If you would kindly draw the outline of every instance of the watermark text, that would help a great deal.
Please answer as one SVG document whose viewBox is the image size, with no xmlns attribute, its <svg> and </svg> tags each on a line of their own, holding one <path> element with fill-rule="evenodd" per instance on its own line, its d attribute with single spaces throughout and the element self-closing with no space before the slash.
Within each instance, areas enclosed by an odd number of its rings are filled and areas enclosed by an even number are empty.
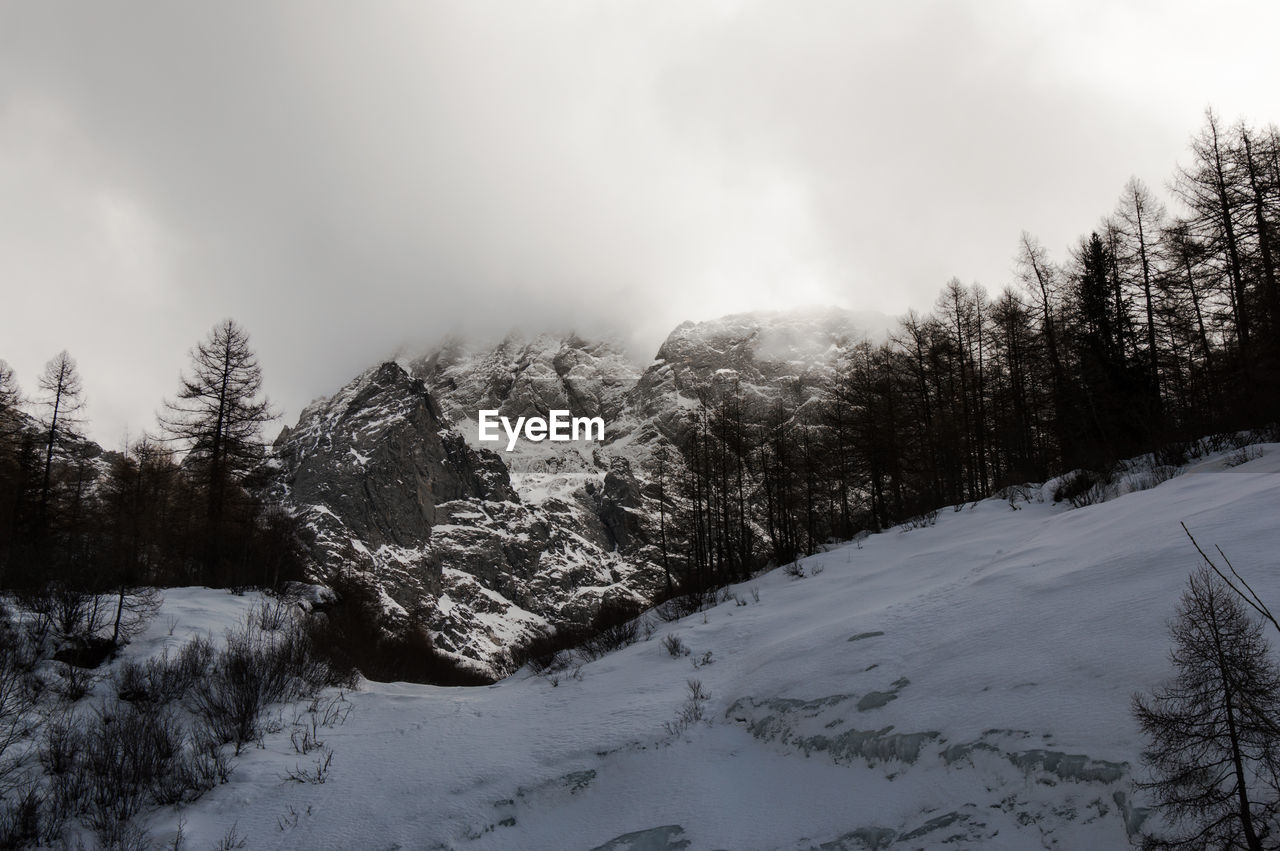
<svg viewBox="0 0 1280 851">
<path fill-rule="evenodd" d="M 534 442 L 549 440 L 553 442 L 563 442 L 583 440 L 594 441 L 604 441 L 604 421 L 602 417 L 574 417 L 569 410 L 551 409 L 547 417 L 533 416 L 516 418 L 514 424 L 509 417 L 499 415 L 498 409 L 479 410 L 478 427 L 479 440 L 485 442 L 498 441 L 502 439 L 499 429 L 506 434 L 506 451 L 513 451 L 517 443 L 521 438 Z"/>
</svg>

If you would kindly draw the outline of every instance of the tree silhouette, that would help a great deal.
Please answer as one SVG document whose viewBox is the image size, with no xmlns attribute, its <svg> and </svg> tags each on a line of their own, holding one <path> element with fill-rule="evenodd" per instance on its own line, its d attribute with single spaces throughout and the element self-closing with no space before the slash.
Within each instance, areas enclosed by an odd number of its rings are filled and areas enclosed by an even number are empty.
<svg viewBox="0 0 1280 851">
<path fill-rule="evenodd" d="M 38 381 L 38 386 L 42 394 L 40 401 L 47 412 L 41 423 L 47 431 L 46 448 L 39 503 L 42 524 L 46 520 L 50 493 L 55 448 L 72 436 L 80 422 L 76 414 L 83 408 L 82 385 L 75 360 L 64 349 L 46 364 L 44 372 Z"/>
<path fill-rule="evenodd" d="M 1280 779 L 1275 721 L 1280 715 L 1280 671 L 1270 658 L 1260 621 L 1251 615 L 1239 597 L 1206 566 L 1201 566 L 1190 578 L 1170 630 L 1174 644 L 1170 655 L 1177 671 L 1173 680 L 1149 696 L 1136 695 L 1132 709 L 1150 743 L 1143 756 L 1152 778 L 1136 785 L 1152 794 L 1170 829 L 1169 835 L 1146 837 L 1145 848 L 1257 848 L 1272 847 L 1280 804 Z"/>
<path fill-rule="evenodd" d="M 166 411 L 160 421 L 168 436 L 186 449 L 186 463 L 205 489 L 207 533 L 206 569 L 215 572 L 221 557 L 229 503 L 241 482 L 263 456 L 262 427 L 276 417 L 267 398 L 260 396 L 262 379 L 259 364 L 249 345 L 249 335 L 230 318 L 213 327 L 207 338 L 191 351 L 191 373 L 183 375 L 176 400 L 166 402 Z"/>
</svg>

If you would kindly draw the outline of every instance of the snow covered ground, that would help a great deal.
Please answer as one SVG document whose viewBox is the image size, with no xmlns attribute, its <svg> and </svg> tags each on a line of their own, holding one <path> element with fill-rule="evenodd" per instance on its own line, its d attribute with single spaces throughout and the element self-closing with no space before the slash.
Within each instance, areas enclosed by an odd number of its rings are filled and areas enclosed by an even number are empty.
<svg viewBox="0 0 1280 851">
<path fill-rule="evenodd" d="M 653 619 L 653 636 L 553 679 L 524 670 L 488 688 L 455 688 L 369 683 L 346 697 L 353 705 L 345 723 L 320 732 L 333 757 L 321 784 L 285 780 L 288 772 L 313 768 L 316 754 L 297 755 L 286 728 L 240 756 L 232 780 L 188 807 L 155 812 L 148 824 L 157 840 L 171 840 L 181 819 L 188 848 L 210 848 L 233 826 L 252 848 L 674 849 L 913 848 L 1123 848 L 1139 820 L 1129 783 L 1143 743 L 1129 712 L 1130 697 L 1170 675 L 1166 625 L 1197 556 L 1178 524 L 1184 521 L 1204 546 L 1219 545 L 1265 599 L 1280 607 L 1280 443 L 1252 461 L 1228 468 L 1226 455 L 1212 456 L 1157 487 L 1077 510 L 1039 493 L 1015 504 L 997 498 L 939 513 L 935 526 L 886 532 L 805 560 L 803 579 L 778 570 L 730 590 L 737 598 L 674 623 Z M 246 601 L 205 590 L 170 591 L 164 612 L 132 652 L 147 652 L 240 613 Z M 680 730 L 676 717 L 688 704 L 691 678 L 708 694 L 703 719 Z M 672 657 L 662 641 L 677 633 L 691 653 Z M 174 637 L 167 636 L 167 614 L 179 619 Z"/>
</svg>

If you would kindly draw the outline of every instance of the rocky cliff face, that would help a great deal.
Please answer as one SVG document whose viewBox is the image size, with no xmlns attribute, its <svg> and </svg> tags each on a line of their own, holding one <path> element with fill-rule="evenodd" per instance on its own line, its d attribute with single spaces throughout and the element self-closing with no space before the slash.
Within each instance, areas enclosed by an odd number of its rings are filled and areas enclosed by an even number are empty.
<svg viewBox="0 0 1280 851">
<path fill-rule="evenodd" d="M 388 362 L 366 372 L 332 397 L 314 402 L 276 444 L 282 488 L 314 534 L 314 551 L 322 571 L 342 570 L 376 586 L 384 600 L 389 626 L 410 621 L 427 624 L 440 647 L 482 665 L 495 675 L 505 673 L 502 650 L 558 625 L 587 623 L 604 598 L 650 599 L 666 583 L 656 546 L 656 507 L 645 473 L 654 452 L 677 437 L 696 398 L 728 385 L 767 400 L 799 378 L 816 385 L 863 330 L 876 334 L 888 322 L 827 310 L 776 314 L 745 314 L 678 326 L 643 372 L 628 361 L 618 346 L 571 337 L 508 338 L 490 347 L 453 342 L 403 365 Z M 476 420 L 479 409 L 498 409 L 505 417 L 544 415 L 553 408 L 606 419 L 604 442 L 520 443 L 515 451 L 478 440 Z"/>
<path fill-rule="evenodd" d="M 830 308 L 736 314 L 704 322 L 685 322 L 673 330 L 659 349 L 652 364 L 644 372 L 633 395 L 635 406 L 650 416 L 660 416 L 672 409 L 672 398 L 709 394 L 712 398 L 729 388 L 737 388 L 749 398 L 768 400 L 799 383 L 815 386 L 830 377 L 847 348 L 861 339 L 881 340 L 890 326 L 889 318 L 873 312 L 856 313 Z"/>
<path fill-rule="evenodd" d="M 445 419 L 424 384 L 393 362 L 368 370 L 333 396 L 308 405 L 295 428 L 284 431 L 275 445 L 284 498 L 297 509 L 311 533 L 315 557 L 324 575 L 336 570 L 374 586 L 384 601 L 389 630 L 410 622 L 425 623 L 436 636 L 437 646 L 500 673 L 502 650 L 559 625 L 587 622 L 605 597 L 646 597 L 657 585 L 650 566 L 628 560 L 623 553 L 635 550 L 640 525 L 626 513 L 638 490 L 625 463 L 582 477 L 581 487 L 563 488 L 529 505 L 520 498 L 501 456 L 472 446 Z"/>
<path fill-rule="evenodd" d="M 544 414 L 552 408 L 573 410 L 576 414 L 616 420 L 627 407 L 626 397 L 640 375 L 637 369 L 618 348 L 607 342 L 589 342 L 573 334 L 563 339 L 544 334 L 527 340 L 512 334 L 494 346 L 472 345 L 456 340 L 412 362 L 410 371 L 424 380 L 453 420 L 474 419 L 479 409 L 496 409 L 510 417 Z"/>
<path fill-rule="evenodd" d="M 289 493 L 296 502 L 319 507 L 338 519 L 368 547 L 419 548 L 429 540 L 431 527 L 439 521 L 439 505 L 455 500 L 518 501 L 499 456 L 470 449 L 442 420 L 439 409 L 421 382 L 411 378 L 395 363 L 386 363 L 362 375 L 332 397 L 312 404 L 302 413 L 298 425 L 278 443 L 278 456 L 290 471 Z"/>
</svg>

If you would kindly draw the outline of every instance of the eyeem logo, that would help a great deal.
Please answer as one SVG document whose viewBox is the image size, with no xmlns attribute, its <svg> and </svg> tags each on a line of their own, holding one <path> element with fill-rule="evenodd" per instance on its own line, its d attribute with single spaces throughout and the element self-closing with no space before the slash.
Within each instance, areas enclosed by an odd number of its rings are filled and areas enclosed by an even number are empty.
<svg viewBox="0 0 1280 851">
<path fill-rule="evenodd" d="M 548 417 L 518 417 L 513 424 L 507 416 L 499 416 L 499 410 L 479 410 L 478 433 L 480 441 L 489 442 L 502 440 L 498 430 L 500 424 L 507 437 L 506 451 L 511 452 L 521 437 L 534 442 L 540 442 L 548 439 L 554 442 L 565 442 L 583 439 L 590 441 L 604 441 L 604 421 L 602 417 L 572 417 L 569 410 L 551 409 Z"/>
</svg>

